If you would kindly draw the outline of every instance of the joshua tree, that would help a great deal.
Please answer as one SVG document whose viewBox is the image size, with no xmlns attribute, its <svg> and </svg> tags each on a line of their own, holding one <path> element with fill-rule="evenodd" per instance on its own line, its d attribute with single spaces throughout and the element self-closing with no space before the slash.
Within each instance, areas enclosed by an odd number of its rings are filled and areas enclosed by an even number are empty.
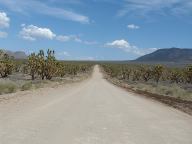
<svg viewBox="0 0 192 144">
<path fill-rule="evenodd" d="M 9 55 L 5 53 L 1 50 L 0 53 L 0 73 L 1 77 L 6 77 L 12 73 L 14 65 L 13 62 L 13 58 L 9 56 Z"/>
<path fill-rule="evenodd" d="M 132 72 L 130 68 L 126 66 L 122 66 L 121 71 L 122 79 L 129 80 L 131 73 Z"/>
<path fill-rule="evenodd" d="M 150 80 L 152 76 L 152 71 L 150 67 L 146 66 L 142 66 L 141 69 L 141 75 L 144 81 L 146 82 Z"/>
<path fill-rule="evenodd" d="M 172 82 L 176 82 L 177 83 L 181 82 L 182 78 L 182 71 L 178 69 L 172 69 L 169 73 L 169 77 L 168 77 L 171 81 Z"/>
<path fill-rule="evenodd" d="M 185 79 L 187 83 L 192 83 L 192 65 L 190 65 L 186 67 L 184 71 L 184 73 Z"/>
<path fill-rule="evenodd" d="M 134 71 L 133 69 L 132 76 L 133 76 L 132 79 L 134 81 L 139 81 L 141 76 L 141 71 L 139 69 L 135 69 Z"/>
<path fill-rule="evenodd" d="M 40 50 L 37 56 L 38 56 L 38 74 L 41 78 L 43 81 L 45 78 L 45 69 L 46 65 L 44 51 L 42 50 Z"/>
<path fill-rule="evenodd" d="M 164 69 L 165 68 L 161 65 L 157 65 L 153 67 L 153 74 L 154 80 L 158 83 L 160 79 L 162 76 Z"/>
<path fill-rule="evenodd" d="M 35 79 L 35 75 L 38 71 L 38 56 L 34 53 L 32 53 L 28 58 L 28 63 L 27 64 L 29 71 L 30 74 L 33 81 Z"/>
<path fill-rule="evenodd" d="M 45 67 L 45 75 L 46 79 L 51 80 L 49 79 L 53 79 L 52 78 L 57 72 L 57 67 L 56 66 L 57 62 L 56 64 L 56 59 L 54 55 L 56 53 L 53 51 L 49 50 L 48 49 L 46 58 L 45 62 L 46 66 Z"/>
</svg>

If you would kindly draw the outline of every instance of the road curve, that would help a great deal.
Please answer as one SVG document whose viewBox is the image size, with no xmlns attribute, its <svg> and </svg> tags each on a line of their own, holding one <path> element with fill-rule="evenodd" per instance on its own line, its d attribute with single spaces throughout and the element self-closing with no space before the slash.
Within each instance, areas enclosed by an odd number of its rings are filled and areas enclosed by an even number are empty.
<svg viewBox="0 0 192 144">
<path fill-rule="evenodd" d="M 192 117 L 184 113 L 162 104 L 128 92 L 111 84 L 104 79 L 103 79 L 98 67 L 96 65 L 92 78 L 83 82 L 75 84 L 70 84 L 65 86 L 60 86 L 56 88 L 47 88 L 29 92 L 22 92 L 15 94 L 15 98 L 3 101 L 0 102 L 0 144 L 192 144 Z"/>
</svg>

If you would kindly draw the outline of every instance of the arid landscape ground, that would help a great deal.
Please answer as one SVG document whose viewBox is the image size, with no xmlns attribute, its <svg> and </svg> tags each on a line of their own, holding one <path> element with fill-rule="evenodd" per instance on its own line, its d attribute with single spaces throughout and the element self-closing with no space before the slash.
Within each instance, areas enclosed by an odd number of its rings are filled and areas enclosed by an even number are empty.
<svg viewBox="0 0 192 144">
<path fill-rule="evenodd" d="M 192 30 L 192 0 L 0 0 L 0 144 L 192 144 L 192 42 L 191 38 Z"/>
<path fill-rule="evenodd" d="M 131 92 L 128 92 L 111 84 L 103 78 L 103 75 L 100 71 L 99 67 L 95 65 L 93 75 L 87 80 L 77 83 L 70 84 L 53 88 L 45 88 L 32 91 L 20 92 L 6 96 L 14 95 L 14 97 L 0 101 L 0 143 L 3 144 L 52 144 L 54 143 L 61 144 L 65 143 L 72 144 L 142 144 L 191 144 L 192 142 L 191 135 L 192 137 L 192 117 L 189 115 L 160 103 Z"/>
</svg>

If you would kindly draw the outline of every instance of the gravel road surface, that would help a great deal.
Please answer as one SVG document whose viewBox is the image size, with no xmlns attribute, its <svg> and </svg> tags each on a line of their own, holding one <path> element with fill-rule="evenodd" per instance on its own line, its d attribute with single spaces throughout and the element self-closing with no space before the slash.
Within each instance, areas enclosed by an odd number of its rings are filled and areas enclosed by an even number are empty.
<svg viewBox="0 0 192 144">
<path fill-rule="evenodd" d="M 53 88 L 45 88 L 33 91 L 15 93 L 13 98 L 0 101 L 0 144 L 192 144 L 192 117 L 184 113 L 160 103 L 126 91 L 111 84 L 104 79 L 103 78 L 98 66 L 95 66 L 92 77 L 82 82 Z M 10 95 L 3 95 L 4 99 Z"/>
</svg>

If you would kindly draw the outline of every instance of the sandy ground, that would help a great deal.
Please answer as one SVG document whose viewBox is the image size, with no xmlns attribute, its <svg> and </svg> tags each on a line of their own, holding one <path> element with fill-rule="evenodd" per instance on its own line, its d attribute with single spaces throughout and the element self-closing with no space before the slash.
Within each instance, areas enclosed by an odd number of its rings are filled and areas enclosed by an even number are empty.
<svg viewBox="0 0 192 144">
<path fill-rule="evenodd" d="M 61 86 L 54 88 L 46 88 L 33 91 L 17 93 L 14 98 L 7 100 L 0 101 L 0 144 L 192 144 L 192 117 L 184 113 L 162 104 L 145 98 L 136 94 L 130 93 L 109 83 L 103 78 L 97 65 L 91 78 L 80 83 L 66 85 L 65 87 Z"/>
</svg>

